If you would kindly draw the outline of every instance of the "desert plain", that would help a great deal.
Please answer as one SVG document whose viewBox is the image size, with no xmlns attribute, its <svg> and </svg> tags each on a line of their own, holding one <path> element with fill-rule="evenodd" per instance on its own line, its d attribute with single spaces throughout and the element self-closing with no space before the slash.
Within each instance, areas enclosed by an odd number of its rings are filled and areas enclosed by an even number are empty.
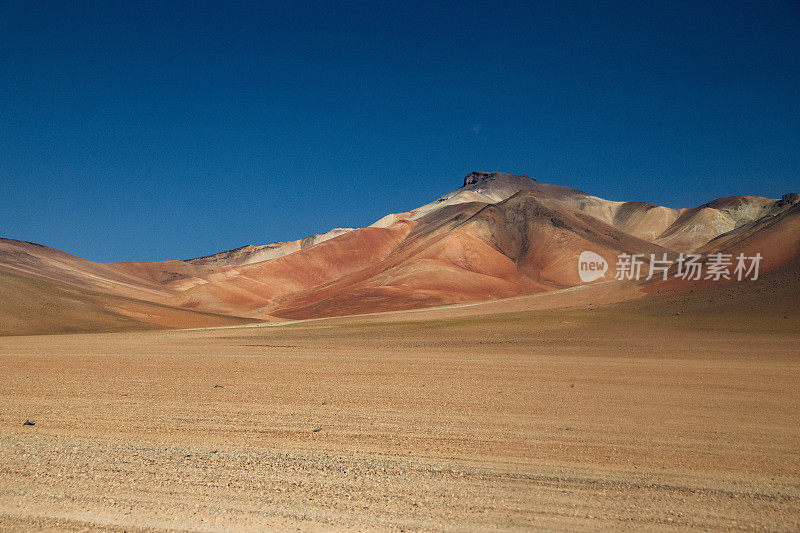
<svg viewBox="0 0 800 533">
<path fill-rule="evenodd" d="M 601 292 L 565 296 L 566 307 L 553 309 L 537 295 L 479 305 L 252 326 L 0 338 L 0 530 L 204 531 L 311 530 L 469 531 L 510 530 L 636 530 L 797 531 L 800 527 L 800 367 L 796 287 L 766 282 L 751 285 L 765 297 L 759 306 L 735 284 L 622 302 L 604 301 Z"/>
</svg>

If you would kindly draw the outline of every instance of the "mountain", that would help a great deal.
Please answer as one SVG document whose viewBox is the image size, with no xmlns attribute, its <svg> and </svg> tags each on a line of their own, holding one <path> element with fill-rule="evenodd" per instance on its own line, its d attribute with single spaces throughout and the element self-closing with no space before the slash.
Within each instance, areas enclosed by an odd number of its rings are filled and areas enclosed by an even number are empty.
<svg viewBox="0 0 800 533">
<path fill-rule="evenodd" d="M 240 266 L 278 258 L 301 250 L 349 232 L 354 228 L 335 228 L 323 234 L 317 234 L 295 241 L 283 241 L 265 245 L 247 245 L 234 249 L 188 260 L 184 262 L 197 265 Z"/>
<path fill-rule="evenodd" d="M 0 335 L 25 335 L 61 333 L 129 331 L 150 329 L 231 326 L 251 323 L 253 320 L 193 311 L 141 300 L 80 288 L 74 285 L 53 282 L 38 276 L 24 276 L 0 269 Z"/>
<path fill-rule="evenodd" d="M 115 295 L 154 301 L 162 301 L 168 297 L 168 292 L 159 281 L 149 281 L 135 275 L 129 275 L 112 265 L 92 262 L 58 250 L 41 245 L 12 239 L 0 239 L 0 269 L 19 275 L 62 284 L 88 290 Z"/>
<path fill-rule="evenodd" d="M 613 280 L 619 254 L 676 258 L 682 253 L 763 254 L 762 272 L 778 269 L 796 260 L 800 251 L 800 196 L 789 193 L 779 200 L 748 196 L 725 197 L 694 208 L 675 209 L 644 202 L 612 202 L 566 186 L 543 183 L 527 176 L 495 172 L 472 172 L 465 177 L 460 188 L 412 211 L 389 214 L 364 229 L 336 229 L 300 240 L 261 245 L 250 245 L 194 259 L 131 263 L 94 263 L 44 246 L 6 239 L 0 241 L 0 271 L 14 276 L 15 298 L 36 297 L 33 282 L 50 284 L 47 291 L 77 291 L 94 302 L 99 294 L 191 314 L 177 321 L 182 324 L 219 320 L 223 316 L 262 320 L 295 319 L 368 313 L 477 302 L 568 289 L 582 284 L 577 268 L 578 256 L 587 249 L 606 259 L 609 268 L 602 280 L 612 290 L 644 296 L 692 289 L 712 282 L 677 280 Z M 81 311 L 64 309 L 65 322 L 74 313 L 76 325 L 88 323 Z M 102 309 L 119 309 L 121 305 L 104 300 Z M 175 321 L 144 321 L 169 328 Z"/>
</svg>

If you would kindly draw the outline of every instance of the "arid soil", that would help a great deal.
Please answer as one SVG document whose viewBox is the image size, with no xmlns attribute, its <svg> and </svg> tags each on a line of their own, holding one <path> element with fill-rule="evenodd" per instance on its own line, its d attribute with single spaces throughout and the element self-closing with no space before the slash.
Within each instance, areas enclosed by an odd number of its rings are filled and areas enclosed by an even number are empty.
<svg viewBox="0 0 800 533">
<path fill-rule="evenodd" d="M 796 317 L 748 322 L 740 329 L 715 324 L 711 311 L 700 325 L 681 315 L 654 316 L 633 301 L 599 308 L 499 312 L 500 302 L 470 308 L 308 322 L 286 326 L 0 338 L 0 530 L 384 530 L 755 530 L 800 531 L 800 323 Z"/>
</svg>

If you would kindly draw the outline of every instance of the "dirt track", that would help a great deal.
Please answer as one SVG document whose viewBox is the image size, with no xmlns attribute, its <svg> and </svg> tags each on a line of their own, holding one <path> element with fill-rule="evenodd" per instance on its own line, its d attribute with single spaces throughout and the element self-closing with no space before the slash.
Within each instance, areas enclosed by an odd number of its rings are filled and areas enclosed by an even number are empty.
<svg viewBox="0 0 800 533">
<path fill-rule="evenodd" d="M 694 329 L 658 318 L 628 321 L 623 314 L 605 311 L 548 311 L 410 322 L 333 321 L 273 328 L 0 338 L 0 529 L 171 529 L 208 530 L 254 528 L 441 530 L 517 529 L 593 530 L 698 528 L 800 530 L 800 370 L 797 330 L 737 333 Z M 37 420 L 34 427 L 21 425 L 29 417 Z"/>
</svg>

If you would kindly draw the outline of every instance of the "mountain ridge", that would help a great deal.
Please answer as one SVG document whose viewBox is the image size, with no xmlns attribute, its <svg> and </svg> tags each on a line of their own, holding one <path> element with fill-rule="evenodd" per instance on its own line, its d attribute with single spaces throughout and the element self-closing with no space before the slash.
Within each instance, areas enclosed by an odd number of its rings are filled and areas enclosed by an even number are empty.
<svg viewBox="0 0 800 533">
<path fill-rule="evenodd" d="M 299 240 L 246 246 L 191 259 L 148 262 L 96 263 L 41 245 L 6 239 L 0 240 L 0 271 L 90 292 L 151 302 L 168 307 L 257 320 L 308 318 L 387 311 L 494 300 L 579 286 L 576 257 L 584 250 L 591 250 L 609 259 L 608 269 L 613 272 L 618 254 L 669 255 L 735 250 L 754 251 L 758 246 L 771 255 L 764 262 L 764 269 L 774 269 L 794 259 L 800 251 L 800 196 L 791 192 L 778 199 L 737 195 L 715 199 L 697 207 L 676 209 L 645 202 L 623 202 L 606 200 L 566 186 L 543 183 L 524 174 L 478 171 L 467 174 L 461 187 L 411 211 L 388 214 L 366 228 L 338 228 Z M 615 282 L 628 295 L 632 283 L 643 296 L 650 290 L 645 282 Z"/>
</svg>

